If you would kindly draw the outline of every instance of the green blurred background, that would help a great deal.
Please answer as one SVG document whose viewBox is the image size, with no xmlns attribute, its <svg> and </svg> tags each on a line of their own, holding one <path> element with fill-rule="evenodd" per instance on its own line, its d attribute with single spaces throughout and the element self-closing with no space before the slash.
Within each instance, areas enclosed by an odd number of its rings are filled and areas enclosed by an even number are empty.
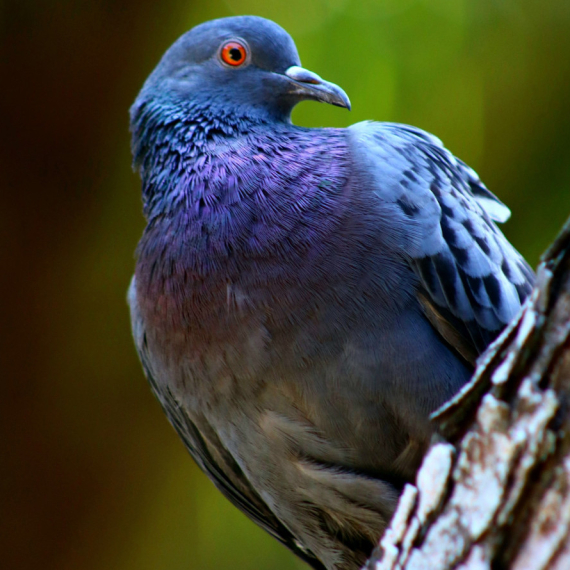
<svg viewBox="0 0 570 570">
<path fill-rule="evenodd" d="M 302 565 L 224 500 L 192 462 L 148 390 L 131 341 L 125 293 L 133 267 L 133 251 L 143 226 L 137 176 L 131 171 L 127 111 L 142 83 L 169 44 L 193 25 L 214 17 L 252 13 L 274 18 L 294 36 L 305 66 L 343 87 L 352 99 L 353 112 L 306 102 L 293 113 L 296 124 L 342 126 L 368 118 L 412 123 L 439 135 L 450 149 L 476 169 L 489 187 L 512 208 L 513 218 L 504 231 L 533 266 L 570 212 L 570 4 L 569 0 L 292 0 L 270 3 L 253 0 L 211 1 L 147 0 L 16 0 L 0 3 L 0 189 L 0 257 L 2 272 L 0 440 L 0 565 L 3 569 L 82 570 L 301 569 Z"/>
</svg>

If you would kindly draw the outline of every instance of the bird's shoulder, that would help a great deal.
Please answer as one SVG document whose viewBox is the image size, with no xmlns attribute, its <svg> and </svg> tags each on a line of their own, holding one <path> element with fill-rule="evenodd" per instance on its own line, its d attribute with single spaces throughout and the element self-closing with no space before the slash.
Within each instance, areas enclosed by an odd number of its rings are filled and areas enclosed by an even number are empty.
<svg viewBox="0 0 570 570">
<path fill-rule="evenodd" d="M 369 190 L 370 200 L 383 212 L 382 223 L 388 226 L 387 230 L 398 236 L 392 243 L 408 261 L 421 281 L 421 289 L 418 296 L 426 314 L 437 330 L 461 352 L 470 353 L 468 359 L 472 360 L 514 316 L 529 293 L 534 279 L 531 268 L 504 236 L 494 222 L 505 222 L 510 215 L 509 209 L 487 189 L 474 170 L 447 150 L 438 138 L 418 128 L 394 123 L 363 122 L 346 129 L 360 184 Z"/>
<path fill-rule="evenodd" d="M 436 136 L 416 127 L 397 123 L 365 121 L 351 126 L 347 129 L 353 151 L 359 153 L 359 158 L 371 164 L 371 173 L 381 177 L 383 183 L 392 182 L 385 189 L 397 194 L 394 198 L 406 197 L 418 199 L 433 195 L 436 199 L 441 195 L 457 198 L 458 202 L 450 205 L 471 210 L 477 215 L 486 215 L 494 221 L 501 223 L 507 221 L 510 216 L 510 209 L 488 190 L 475 171 L 449 151 Z"/>
</svg>

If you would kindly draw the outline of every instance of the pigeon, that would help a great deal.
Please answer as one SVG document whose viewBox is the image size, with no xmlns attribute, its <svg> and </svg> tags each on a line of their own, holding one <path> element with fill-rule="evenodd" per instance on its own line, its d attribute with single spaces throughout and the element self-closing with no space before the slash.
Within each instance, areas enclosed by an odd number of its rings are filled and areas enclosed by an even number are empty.
<svg viewBox="0 0 570 570">
<path fill-rule="evenodd" d="M 339 87 L 302 67 L 293 39 L 278 25 L 261 17 L 241 16 L 207 21 L 184 34 L 168 50 L 144 84 L 130 111 L 133 159 L 142 181 L 143 209 L 147 224 L 137 249 L 135 274 L 128 293 L 134 341 L 152 390 L 195 461 L 219 489 L 239 509 L 316 570 L 353 570 L 362 567 L 388 523 L 404 485 L 413 479 L 434 431 L 428 416 L 468 382 L 478 356 L 518 312 L 533 285 L 533 271 L 495 225 L 511 215 L 507 207 L 489 191 L 470 167 L 450 153 L 437 137 L 402 123 L 362 122 L 347 128 L 305 128 L 291 124 L 291 110 L 300 101 L 312 100 L 350 109 L 349 96 Z"/>
</svg>

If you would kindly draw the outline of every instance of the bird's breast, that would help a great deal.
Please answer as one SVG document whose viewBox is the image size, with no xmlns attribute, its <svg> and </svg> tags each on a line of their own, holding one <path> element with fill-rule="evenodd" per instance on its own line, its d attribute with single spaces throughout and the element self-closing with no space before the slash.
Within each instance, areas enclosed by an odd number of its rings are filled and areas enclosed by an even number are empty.
<svg viewBox="0 0 570 570">
<path fill-rule="evenodd" d="M 384 332 L 387 338 L 412 295 L 413 284 L 402 271 L 402 265 L 388 259 L 371 231 L 353 240 L 354 222 L 349 218 L 318 247 L 307 243 L 301 248 L 272 251 L 268 254 L 248 255 L 235 251 L 228 255 L 212 255 L 207 259 L 197 259 L 197 252 L 191 257 L 173 242 L 156 249 L 155 253 L 139 256 L 136 272 L 136 285 L 138 305 L 154 352 L 183 384 L 195 383 L 195 394 L 203 393 L 203 386 L 218 386 L 214 392 L 241 398 L 271 377 L 275 383 L 304 378 L 311 384 L 320 373 L 324 378 L 335 368 L 355 377 L 373 375 L 377 366 L 374 345 L 381 345 Z"/>
</svg>

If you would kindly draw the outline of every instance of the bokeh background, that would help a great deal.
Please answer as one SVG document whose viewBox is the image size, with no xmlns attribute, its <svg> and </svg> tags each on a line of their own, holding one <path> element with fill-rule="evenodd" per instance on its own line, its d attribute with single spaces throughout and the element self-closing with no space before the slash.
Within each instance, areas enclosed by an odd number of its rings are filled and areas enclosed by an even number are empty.
<svg viewBox="0 0 570 570">
<path fill-rule="evenodd" d="M 133 267 L 133 250 L 143 227 L 138 177 L 131 171 L 127 111 L 142 83 L 169 44 L 193 25 L 214 17 L 251 13 L 273 18 L 293 34 L 305 66 L 345 88 L 353 102 L 353 112 L 308 102 L 295 109 L 294 122 L 308 126 L 344 126 L 367 118 L 411 123 L 439 135 L 449 148 L 475 168 L 494 192 L 512 208 L 513 216 L 504 231 L 533 266 L 570 213 L 570 4 L 569 0 L 290 0 L 271 3 L 254 0 L 121 0 L 0 0 L 0 242 L 1 282 L 0 313 L 0 566 L 7 570 L 146 570 L 301 569 L 301 564 L 230 505 L 197 469 L 174 434 L 146 385 L 131 341 L 125 293 Z"/>
</svg>

